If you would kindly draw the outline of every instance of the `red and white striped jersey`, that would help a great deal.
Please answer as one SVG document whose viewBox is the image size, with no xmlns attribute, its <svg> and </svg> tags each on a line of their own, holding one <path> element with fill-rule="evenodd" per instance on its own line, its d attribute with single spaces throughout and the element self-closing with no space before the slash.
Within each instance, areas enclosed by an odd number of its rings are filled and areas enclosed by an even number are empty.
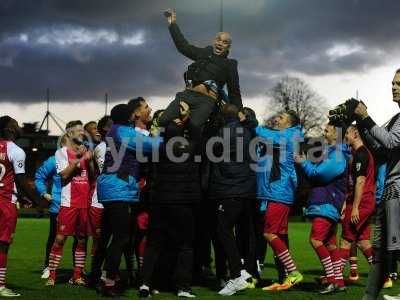
<svg viewBox="0 0 400 300">
<path fill-rule="evenodd" d="M 24 150 L 11 141 L 0 140 L 0 201 L 8 201 L 6 202 L 16 203 L 17 199 L 17 192 L 15 182 L 15 175 L 25 173 L 25 160 L 26 156 Z"/>
<path fill-rule="evenodd" d="M 98 167 L 100 173 L 102 172 L 104 164 L 107 148 L 106 143 L 103 141 L 95 147 L 94 152 L 94 157 Z M 104 208 L 102 204 L 98 202 L 97 191 L 97 183 L 95 180 L 94 185 L 94 189 L 92 197 L 91 206 L 94 207 L 100 208 Z"/>
<path fill-rule="evenodd" d="M 80 167 L 75 175 L 66 182 L 62 183 L 61 194 L 61 206 L 65 207 L 82 208 L 87 208 L 89 204 L 90 193 L 89 170 L 89 166 L 87 160 L 81 160 Z M 62 147 L 56 151 L 55 155 L 57 172 L 58 174 L 65 170 L 72 161 L 76 160 L 76 155 L 75 151 L 66 147 Z"/>
</svg>

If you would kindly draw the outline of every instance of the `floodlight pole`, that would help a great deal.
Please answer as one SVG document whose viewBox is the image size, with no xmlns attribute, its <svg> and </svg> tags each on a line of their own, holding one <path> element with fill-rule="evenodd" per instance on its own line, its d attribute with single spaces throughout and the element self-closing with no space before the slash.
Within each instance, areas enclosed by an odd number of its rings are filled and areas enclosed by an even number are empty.
<svg viewBox="0 0 400 300">
<path fill-rule="evenodd" d="M 46 93 L 47 110 L 48 115 L 50 113 L 49 106 L 49 98 L 50 100 L 49 88 L 47 88 Z M 48 132 L 49 128 L 49 119 L 47 116 L 46 121 L 46 129 Z"/>
<path fill-rule="evenodd" d="M 49 109 L 50 99 L 50 91 L 48 87 L 46 90 L 46 105 L 47 109 L 44 117 L 39 128 L 41 131 L 45 121 L 46 121 L 46 129 L 49 133 L 49 118 L 51 118 L 57 126 L 63 133 L 64 130 L 62 126 L 61 126 L 50 111 Z"/>
<path fill-rule="evenodd" d="M 220 0 L 220 32 L 223 32 L 223 0 Z"/>
<path fill-rule="evenodd" d="M 108 93 L 105 93 L 105 115 L 107 115 L 108 111 Z"/>
</svg>

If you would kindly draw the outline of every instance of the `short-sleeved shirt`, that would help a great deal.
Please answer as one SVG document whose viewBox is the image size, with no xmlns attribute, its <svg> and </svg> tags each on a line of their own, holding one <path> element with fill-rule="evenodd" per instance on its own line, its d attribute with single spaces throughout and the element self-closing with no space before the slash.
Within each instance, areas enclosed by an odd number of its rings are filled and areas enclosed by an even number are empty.
<svg viewBox="0 0 400 300">
<path fill-rule="evenodd" d="M 87 208 L 89 204 L 90 193 L 89 170 L 88 162 L 85 160 L 81 160 L 80 167 L 74 175 L 66 182 L 62 182 L 61 195 L 61 206 L 64 207 L 83 208 Z M 59 174 L 68 167 L 69 163 L 77 158 L 75 151 L 66 147 L 63 147 L 55 152 L 57 174 Z"/>
<path fill-rule="evenodd" d="M 373 206 L 375 202 L 375 166 L 374 159 L 371 153 L 365 146 L 362 146 L 353 152 L 353 157 L 351 167 L 351 171 L 349 175 L 348 188 L 348 194 L 347 203 L 353 203 L 356 181 L 358 177 L 362 176 L 366 177 L 362 198 L 360 206 L 366 207 L 370 205 Z"/>
<path fill-rule="evenodd" d="M 25 173 L 25 160 L 26 156 L 24 150 L 11 141 L 0 140 L 0 201 L 8 201 L 6 202 L 16 203 L 17 199 L 17 194 L 15 182 L 15 175 Z"/>
<path fill-rule="evenodd" d="M 107 150 L 107 146 L 105 142 L 103 141 L 95 147 L 94 152 L 94 157 L 100 173 L 102 172 L 104 166 L 105 156 Z M 103 208 L 103 206 L 98 200 L 96 184 L 98 183 L 94 182 L 94 187 L 93 194 L 91 200 L 91 206 L 94 207 L 99 208 Z"/>
</svg>

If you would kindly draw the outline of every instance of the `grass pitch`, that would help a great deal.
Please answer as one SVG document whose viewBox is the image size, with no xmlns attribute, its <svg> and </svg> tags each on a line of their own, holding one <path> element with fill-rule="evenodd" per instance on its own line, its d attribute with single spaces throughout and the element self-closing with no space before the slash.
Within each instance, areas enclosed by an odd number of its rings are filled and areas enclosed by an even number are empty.
<svg viewBox="0 0 400 300">
<path fill-rule="evenodd" d="M 43 265 L 43 260 L 48 229 L 48 219 L 26 219 L 20 218 L 18 222 L 14 243 L 10 249 L 7 279 L 8 286 L 23 294 L 20 299 L 102 299 L 94 290 L 67 285 L 67 282 L 72 272 L 71 249 L 71 240 L 66 244 L 56 287 L 44 287 L 44 281 L 40 278 Z M 361 299 L 365 282 L 367 277 L 368 267 L 365 260 L 359 251 L 359 270 L 361 274 L 361 279 L 359 283 L 348 287 L 346 292 L 333 295 L 321 296 L 317 293 L 319 286 L 315 283 L 314 278 L 322 274 L 322 267 L 314 252 L 308 242 L 310 223 L 290 223 L 290 242 L 292 255 L 299 269 L 305 277 L 304 283 L 286 292 L 268 293 L 264 292 L 260 289 L 247 290 L 233 298 L 238 300 L 243 299 L 274 299 L 278 300 L 291 299 L 295 300 L 306 299 Z M 262 278 L 267 280 L 276 278 L 277 274 L 272 263 L 271 251 L 269 247 Z M 223 299 L 214 291 L 206 288 L 194 287 L 194 291 L 200 299 Z M 151 298 L 153 299 L 178 299 L 175 295 L 168 293 L 162 293 Z M 124 298 L 137 299 L 137 290 L 132 289 L 125 291 Z M 395 283 L 394 288 L 383 292 L 393 295 L 400 293 L 400 284 Z M 88 258 L 87 264 L 91 263 Z"/>
</svg>

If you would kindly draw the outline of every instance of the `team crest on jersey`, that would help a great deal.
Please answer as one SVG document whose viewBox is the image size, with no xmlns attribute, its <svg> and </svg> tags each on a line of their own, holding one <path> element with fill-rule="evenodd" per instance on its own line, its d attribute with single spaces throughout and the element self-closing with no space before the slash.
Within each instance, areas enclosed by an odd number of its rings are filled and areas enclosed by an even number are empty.
<svg viewBox="0 0 400 300">
<path fill-rule="evenodd" d="M 356 168 L 357 172 L 359 172 L 361 168 L 361 163 L 356 163 Z"/>
<path fill-rule="evenodd" d="M 3 160 L 4 161 L 6 157 L 6 154 L 4 153 L 0 153 L 0 160 Z"/>
</svg>

